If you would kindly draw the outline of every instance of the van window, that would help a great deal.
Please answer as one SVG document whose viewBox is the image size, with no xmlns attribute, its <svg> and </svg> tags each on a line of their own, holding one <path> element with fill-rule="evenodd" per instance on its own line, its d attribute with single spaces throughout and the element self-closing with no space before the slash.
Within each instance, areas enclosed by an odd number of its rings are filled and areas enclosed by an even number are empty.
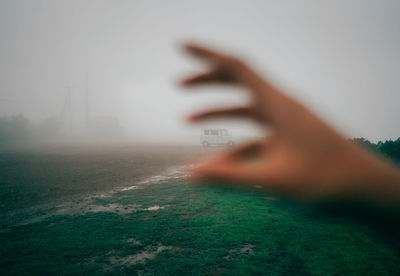
<svg viewBox="0 0 400 276">
<path fill-rule="evenodd" d="M 204 134 L 207 135 L 209 135 L 209 130 L 204 130 Z"/>
<path fill-rule="evenodd" d="M 211 135 L 218 135 L 218 130 L 211 130 Z"/>
</svg>

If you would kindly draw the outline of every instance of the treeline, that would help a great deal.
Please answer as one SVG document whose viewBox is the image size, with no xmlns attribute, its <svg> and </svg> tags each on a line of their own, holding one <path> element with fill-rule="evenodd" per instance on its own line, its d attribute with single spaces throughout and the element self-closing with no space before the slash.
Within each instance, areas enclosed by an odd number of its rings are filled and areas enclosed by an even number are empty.
<svg viewBox="0 0 400 276">
<path fill-rule="evenodd" d="M 389 158 L 395 162 L 400 164 L 400 137 L 396 140 L 387 140 L 383 142 L 381 141 L 375 144 L 364 138 L 354 138 L 350 140 L 368 149 L 373 151 L 378 152 Z"/>
<path fill-rule="evenodd" d="M 21 114 L 16 116 L 4 117 L 0 117 L 0 145 L 10 144 L 11 143 L 16 144 L 33 142 L 38 141 L 52 141 L 62 136 L 62 124 L 57 117 L 50 117 L 39 123 L 34 124 L 27 118 Z M 354 138 L 349 140 L 368 149 L 373 151 L 378 152 L 391 159 L 400 165 L 400 137 L 396 140 L 387 140 L 383 142 L 374 143 L 364 138 Z"/>
<path fill-rule="evenodd" d="M 50 117 L 37 124 L 33 124 L 29 119 L 24 116 L 20 114 L 15 116 L 5 117 L 0 117 L 0 144 L 21 143 L 25 143 L 32 142 L 36 140 L 52 140 L 58 137 L 60 132 L 61 126 L 59 120 L 55 117 Z"/>
</svg>

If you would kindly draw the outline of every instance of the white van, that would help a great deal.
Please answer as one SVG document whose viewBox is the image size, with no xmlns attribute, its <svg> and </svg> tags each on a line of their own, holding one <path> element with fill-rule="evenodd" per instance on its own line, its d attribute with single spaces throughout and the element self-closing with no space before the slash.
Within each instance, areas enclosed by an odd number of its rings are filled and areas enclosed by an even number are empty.
<svg viewBox="0 0 400 276">
<path fill-rule="evenodd" d="M 202 146 L 207 147 L 211 145 L 221 145 L 232 146 L 235 144 L 232 136 L 230 132 L 226 129 L 201 129 L 200 142 Z"/>
</svg>

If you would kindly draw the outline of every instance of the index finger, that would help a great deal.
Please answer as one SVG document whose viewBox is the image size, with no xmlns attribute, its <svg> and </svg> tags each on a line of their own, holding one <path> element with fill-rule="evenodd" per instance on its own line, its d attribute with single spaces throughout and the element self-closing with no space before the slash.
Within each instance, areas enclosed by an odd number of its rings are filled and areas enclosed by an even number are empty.
<svg viewBox="0 0 400 276">
<path fill-rule="evenodd" d="M 192 43 L 184 43 L 184 49 L 191 54 L 195 56 L 208 61 L 214 63 L 214 67 L 211 72 L 206 72 L 206 80 L 210 80 L 209 79 L 211 73 L 213 83 L 215 80 L 215 76 L 220 77 L 220 80 L 226 80 L 227 77 L 235 80 L 239 83 L 251 88 L 250 90 L 255 94 L 262 94 L 261 91 L 272 88 L 264 79 L 255 72 L 245 63 L 241 60 L 233 56 L 220 52 L 213 50 L 209 48 Z M 204 74 L 202 74 L 202 84 L 204 79 Z"/>
<path fill-rule="evenodd" d="M 185 44 L 184 45 L 184 49 L 189 53 L 193 55 L 198 57 L 207 59 L 207 60 L 216 62 L 221 61 L 227 57 L 223 54 L 205 47 L 192 43 L 187 43 Z"/>
</svg>

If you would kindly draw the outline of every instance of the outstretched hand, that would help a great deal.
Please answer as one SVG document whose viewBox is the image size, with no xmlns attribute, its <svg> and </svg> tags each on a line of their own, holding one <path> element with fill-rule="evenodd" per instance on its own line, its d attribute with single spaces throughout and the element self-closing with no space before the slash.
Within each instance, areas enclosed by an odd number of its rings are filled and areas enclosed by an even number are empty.
<svg viewBox="0 0 400 276">
<path fill-rule="evenodd" d="M 218 83 L 241 87 L 251 95 L 250 105 L 204 111 L 190 116 L 189 120 L 193 122 L 222 118 L 247 118 L 255 121 L 263 127 L 274 130 L 272 134 L 259 141 L 250 143 L 216 156 L 192 171 L 193 180 L 224 183 L 232 185 L 257 187 L 269 192 L 307 201 L 322 201 L 334 199 L 347 199 L 367 202 L 381 206 L 388 207 L 400 205 L 400 173 L 395 167 L 349 142 L 301 104 L 286 95 L 254 71 L 246 64 L 235 57 L 193 44 L 187 44 L 184 49 L 190 54 L 209 63 L 209 70 L 203 73 L 188 77 L 181 82 L 184 87 L 193 87 L 201 85 Z"/>
</svg>

